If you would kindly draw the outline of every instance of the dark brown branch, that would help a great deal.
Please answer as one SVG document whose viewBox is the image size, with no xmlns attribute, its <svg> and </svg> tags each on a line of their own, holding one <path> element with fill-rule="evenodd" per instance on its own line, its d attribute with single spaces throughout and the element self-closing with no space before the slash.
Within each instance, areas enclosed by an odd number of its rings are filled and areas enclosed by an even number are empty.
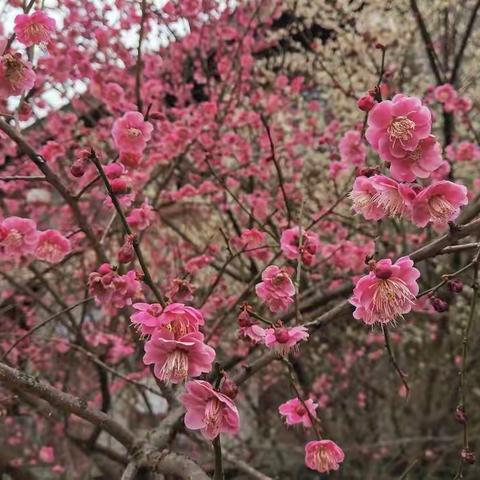
<svg viewBox="0 0 480 480">
<path fill-rule="evenodd" d="M 66 393 L 45 383 L 39 381 L 33 376 L 0 363 L 0 382 L 4 383 L 5 387 L 9 389 L 18 389 L 34 395 L 45 400 L 50 404 L 65 412 L 74 414 L 96 426 L 100 426 L 113 437 L 121 443 L 127 450 L 131 450 L 135 443 L 135 437 L 132 432 L 128 430 L 104 413 L 96 409 L 90 408 L 85 400 Z"/>
<path fill-rule="evenodd" d="M 459 50 L 455 57 L 453 66 L 450 78 L 450 82 L 454 85 L 456 84 L 467 45 L 473 30 L 474 25 L 477 17 L 478 12 L 480 8 L 480 0 L 478 0 L 472 10 L 467 27 L 464 34 Z"/>
<path fill-rule="evenodd" d="M 427 28 L 423 17 L 418 7 L 416 0 L 410 0 L 410 6 L 413 12 L 420 31 L 421 36 L 424 44 L 431 68 L 436 80 L 437 84 L 443 84 L 443 79 L 438 66 L 435 52 L 432 40 Z"/>
</svg>

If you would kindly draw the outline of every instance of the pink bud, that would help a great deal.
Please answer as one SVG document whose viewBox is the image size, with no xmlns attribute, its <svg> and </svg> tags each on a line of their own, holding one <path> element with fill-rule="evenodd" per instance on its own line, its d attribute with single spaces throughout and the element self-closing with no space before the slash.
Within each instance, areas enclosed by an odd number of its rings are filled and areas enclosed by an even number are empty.
<svg viewBox="0 0 480 480">
<path fill-rule="evenodd" d="M 108 273 L 112 272 L 112 268 L 110 264 L 108 263 L 104 263 L 96 270 L 102 275 L 104 275 Z"/>
<path fill-rule="evenodd" d="M 444 300 L 438 297 L 432 297 L 430 300 L 431 304 L 435 310 L 436 311 L 440 313 L 442 313 L 448 311 L 449 307 L 448 303 Z"/>
<path fill-rule="evenodd" d="M 275 337 L 278 343 L 284 344 L 282 343 L 287 343 L 289 339 L 289 333 L 287 329 L 283 327 L 279 328 L 278 327 L 275 331 Z"/>
<path fill-rule="evenodd" d="M 374 271 L 376 277 L 383 280 L 386 280 L 390 278 L 392 274 L 392 271 L 390 267 L 386 266 L 382 267 L 376 267 Z"/>
<path fill-rule="evenodd" d="M 357 101 L 357 105 L 359 109 L 365 112 L 369 112 L 373 107 L 375 105 L 375 101 L 373 97 L 370 95 L 366 95 L 362 97 Z"/>
<path fill-rule="evenodd" d="M 238 387 L 234 381 L 229 378 L 225 377 L 223 384 L 221 388 L 221 393 L 222 393 L 233 400 L 237 395 L 239 390 Z"/>
<path fill-rule="evenodd" d="M 475 454 L 468 448 L 464 448 L 461 452 L 461 458 L 466 462 L 472 464 L 474 464 L 476 460 Z"/>
<path fill-rule="evenodd" d="M 456 408 L 455 413 L 455 419 L 458 423 L 462 424 L 466 424 L 467 422 L 467 417 L 464 409 L 463 406 L 460 405 Z"/>
<path fill-rule="evenodd" d="M 114 178 L 110 183 L 113 193 L 118 194 L 124 194 L 128 193 L 129 189 L 128 182 L 123 178 Z"/>
<path fill-rule="evenodd" d="M 451 292 L 456 293 L 461 293 L 463 289 L 463 283 L 461 280 L 457 279 L 452 279 L 447 282 L 447 286 Z"/>
<path fill-rule="evenodd" d="M 85 160 L 82 158 L 78 158 L 80 159 L 75 160 L 70 169 L 70 172 L 74 177 L 78 178 L 82 177 L 85 173 L 87 165 Z"/>
<path fill-rule="evenodd" d="M 364 167 L 359 169 L 358 168 L 357 176 L 361 176 L 370 177 L 376 175 L 380 173 L 379 169 L 376 167 Z"/>
<path fill-rule="evenodd" d="M 128 152 L 122 152 L 120 155 L 119 161 L 125 166 L 130 168 L 134 168 L 138 167 L 142 158 L 140 154 Z"/>
<path fill-rule="evenodd" d="M 254 324 L 249 314 L 246 310 L 242 310 L 242 311 L 239 315 L 237 321 L 238 321 L 238 325 L 243 328 L 246 328 Z"/>
<path fill-rule="evenodd" d="M 131 239 L 127 239 L 127 240 L 120 249 L 118 253 L 118 261 L 121 263 L 129 263 L 134 260 L 135 256 L 135 253 Z"/>
<path fill-rule="evenodd" d="M 115 179 L 121 176 L 124 172 L 124 167 L 119 163 L 112 163 L 110 164 L 105 166 L 104 169 L 106 175 L 109 180 Z"/>
</svg>

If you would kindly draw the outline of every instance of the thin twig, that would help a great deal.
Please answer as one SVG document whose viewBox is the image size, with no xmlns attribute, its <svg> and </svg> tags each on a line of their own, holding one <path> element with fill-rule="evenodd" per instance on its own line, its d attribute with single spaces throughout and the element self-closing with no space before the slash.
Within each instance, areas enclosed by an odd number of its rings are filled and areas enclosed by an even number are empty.
<svg viewBox="0 0 480 480">
<path fill-rule="evenodd" d="M 284 179 L 282 171 L 276 156 L 275 146 L 273 140 L 270 128 L 266 119 L 263 115 L 259 115 L 263 124 L 267 134 L 270 146 L 271 158 L 274 164 L 277 173 L 279 184 L 282 194 L 286 210 L 287 211 L 288 225 L 289 226 L 291 225 L 292 215 L 290 206 L 284 184 Z"/>
<path fill-rule="evenodd" d="M 390 339 L 387 325 L 382 324 L 382 329 L 384 336 L 385 342 L 385 346 L 392 364 L 403 384 L 406 390 L 406 396 L 408 397 L 410 390 L 409 384 L 406 379 L 406 374 L 402 371 L 397 362 L 390 342 Z"/>
<path fill-rule="evenodd" d="M 26 332 L 26 333 L 14 342 L 2 356 L 0 359 L 0 361 L 4 361 L 10 352 L 18 345 L 24 340 L 30 336 L 41 328 L 57 318 L 69 312 L 79 306 L 89 302 L 93 299 L 93 297 L 89 297 L 78 302 L 74 304 L 51 316 L 45 320 L 39 323 Z"/>
<path fill-rule="evenodd" d="M 137 236 L 133 234 L 120 204 L 113 190 L 102 166 L 94 151 L 92 150 L 90 158 L 95 165 L 106 187 L 113 204 L 117 212 L 126 234 L 132 237 L 132 244 L 144 275 L 144 283 L 149 286 L 158 302 L 164 307 L 167 305 L 161 292 L 156 285 L 151 276 L 139 244 Z"/>
<path fill-rule="evenodd" d="M 215 468 L 214 473 L 213 480 L 224 480 L 224 476 L 223 463 L 221 443 L 219 434 L 212 442 L 214 448 L 215 464 Z"/>
</svg>

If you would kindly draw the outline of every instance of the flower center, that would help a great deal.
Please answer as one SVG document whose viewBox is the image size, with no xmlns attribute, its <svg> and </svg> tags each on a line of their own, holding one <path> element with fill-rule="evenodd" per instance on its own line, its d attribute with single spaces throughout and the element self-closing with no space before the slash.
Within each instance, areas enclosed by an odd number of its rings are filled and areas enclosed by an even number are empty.
<svg viewBox="0 0 480 480">
<path fill-rule="evenodd" d="M 23 235 L 17 230 L 15 229 L 11 229 L 4 241 L 5 244 L 12 248 L 19 247 L 22 245 L 23 239 Z"/>
<path fill-rule="evenodd" d="M 154 317 L 158 317 L 162 312 L 162 308 L 161 306 L 157 304 L 153 304 L 152 306 L 151 304 L 147 310 L 147 312 L 148 314 Z"/>
<path fill-rule="evenodd" d="M 141 136 L 141 130 L 137 129 L 139 128 L 130 127 L 132 128 L 128 128 L 127 133 L 128 137 L 132 138 L 136 138 L 140 136 Z"/>
<path fill-rule="evenodd" d="M 352 199 L 354 206 L 356 210 L 363 210 L 370 207 L 374 206 L 373 195 L 365 191 L 352 191 L 350 194 L 350 198 Z"/>
<path fill-rule="evenodd" d="M 411 120 L 404 116 L 399 116 L 394 118 L 387 129 L 389 136 L 390 141 L 395 144 L 396 141 L 398 141 L 402 144 L 410 139 L 413 135 L 413 131 L 415 128 L 415 123 Z"/>
<path fill-rule="evenodd" d="M 215 397 L 214 397 L 208 401 L 205 408 L 205 422 L 208 426 L 216 429 L 220 425 L 222 409 L 222 405 L 220 401 Z"/>
<path fill-rule="evenodd" d="M 376 285 L 376 289 L 373 295 L 372 302 L 372 319 L 384 322 L 392 320 L 401 315 L 407 305 L 413 304 L 415 297 L 408 288 L 406 284 L 399 278 L 379 279 Z"/>
<path fill-rule="evenodd" d="M 5 77 L 12 85 L 16 85 L 22 82 L 24 78 L 24 74 L 25 66 L 21 60 L 17 56 L 10 54 L 6 54 L 3 58 L 3 62 L 6 69 L 5 73 Z"/>
<path fill-rule="evenodd" d="M 392 217 L 400 216 L 406 211 L 406 206 L 404 201 L 397 189 L 388 189 L 384 190 L 377 193 L 372 197 L 373 201 L 379 206 L 384 209 L 387 214 Z"/>
<path fill-rule="evenodd" d="M 421 146 L 421 143 L 419 143 L 418 147 L 413 151 L 408 154 L 408 159 L 413 163 L 415 163 L 419 161 L 422 156 L 423 152 L 423 150 Z"/>
<path fill-rule="evenodd" d="M 280 273 L 276 275 L 272 280 L 273 285 L 278 286 L 282 285 L 285 281 L 286 277 L 285 273 Z"/>
<path fill-rule="evenodd" d="M 299 404 L 295 409 L 296 414 L 300 416 L 304 416 L 306 413 L 306 411 L 303 405 Z"/>
<path fill-rule="evenodd" d="M 181 315 L 176 315 L 175 319 L 168 324 L 167 328 L 169 328 L 176 338 L 180 338 L 185 335 L 191 332 L 190 323 L 186 318 Z"/>
<path fill-rule="evenodd" d="M 159 376 L 160 380 L 167 382 L 173 380 L 177 381 L 177 382 L 185 380 L 188 374 L 188 356 L 186 352 L 182 350 L 177 349 L 172 352 L 168 355 L 166 360 L 160 371 L 160 375 Z"/>
<path fill-rule="evenodd" d="M 34 37 L 43 35 L 45 31 L 44 27 L 42 25 L 33 23 L 27 27 L 27 31 L 30 36 Z"/>
<path fill-rule="evenodd" d="M 452 214 L 455 210 L 455 208 L 443 195 L 438 195 L 431 198 L 428 203 L 430 214 L 433 219 L 442 222 L 446 221 Z"/>
<path fill-rule="evenodd" d="M 335 464 L 332 460 L 327 452 L 323 449 L 318 449 L 315 453 L 314 455 L 315 463 L 317 467 L 317 470 L 321 472 L 327 472 L 332 469 L 334 468 Z"/>
<path fill-rule="evenodd" d="M 39 246 L 38 250 L 42 257 L 51 258 L 55 257 L 59 250 L 58 246 L 55 244 L 50 242 L 46 242 L 42 244 L 44 245 Z"/>
</svg>

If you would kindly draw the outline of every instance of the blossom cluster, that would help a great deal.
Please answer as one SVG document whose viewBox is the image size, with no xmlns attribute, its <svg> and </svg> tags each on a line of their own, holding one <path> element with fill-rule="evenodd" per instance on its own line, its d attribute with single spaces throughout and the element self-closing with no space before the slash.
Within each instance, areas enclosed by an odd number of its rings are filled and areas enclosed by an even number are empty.
<svg viewBox="0 0 480 480">
<path fill-rule="evenodd" d="M 35 222 L 30 219 L 13 216 L 3 219 L 0 223 L 0 256 L 3 258 L 19 260 L 23 257 L 31 256 L 37 259 L 51 263 L 59 263 L 70 253 L 72 249 L 70 240 L 66 237 L 56 230 L 50 229 L 43 231 L 39 231 Z"/>
</svg>

